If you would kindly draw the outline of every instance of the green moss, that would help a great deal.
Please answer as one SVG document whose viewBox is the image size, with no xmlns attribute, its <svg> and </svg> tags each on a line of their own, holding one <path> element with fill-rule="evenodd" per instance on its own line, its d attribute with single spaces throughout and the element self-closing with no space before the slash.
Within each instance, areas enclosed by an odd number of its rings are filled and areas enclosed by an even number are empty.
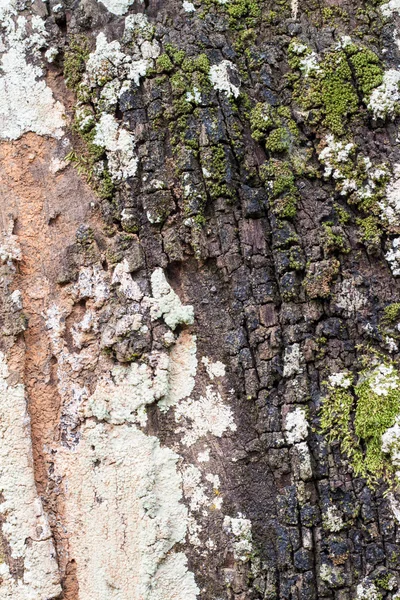
<svg viewBox="0 0 400 600">
<path fill-rule="evenodd" d="M 65 53 L 64 60 L 64 77 L 67 87 L 76 90 L 80 84 L 83 74 L 85 71 L 85 66 L 90 54 L 89 42 L 87 37 L 80 34 L 78 34 L 71 37 L 69 41 L 69 45 Z"/>
<path fill-rule="evenodd" d="M 385 307 L 383 316 L 381 320 L 381 323 L 386 326 L 395 323 L 400 320 L 400 303 L 394 303 Z"/>
<path fill-rule="evenodd" d="M 226 5 L 226 9 L 229 19 L 229 24 L 232 29 L 245 29 L 254 27 L 261 16 L 261 6 L 259 0 L 232 0 Z"/>
<path fill-rule="evenodd" d="M 168 54 L 167 53 L 163 53 L 157 58 L 156 63 L 156 70 L 159 74 L 160 73 L 164 72 L 169 73 L 173 70 L 174 66 Z"/>
<path fill-rule="evenodd" d="M 324 251 L 328 254 L 335 252 L 347 253 L 350 251 L 350 247 L 344 238 L 343 234 L 338 232 L 336 228 L 330 223 L 323 223 L 323 245 Z"/>
<path fill-rule="evenodd" d="M 260 175 L 268 190 L 271 200 L 271 208 L 276 215 L 281 218 L 293 218 L 296 213 L 298 195 L 298 191 L 295 182 L 295 177 L 291 166 L 289 162 L 274 159 L 261 166 L 260 171 Z"/>
<path fill-rule="evenodd" d="M 363 93 L 365 97 L 369 96 L 373 89 L 380 85 L 383 80 L 383 70 L 380 64 L 380 61 L 376 54 L 367 48 L 362 48 L 360 49 L 352 45 L 346 48 L 346 53 L 350 55 L 350 63 L 353 68 L 358 87 Z"/>
<path fill-rule="evenodd" d="M 323 124 L 334 133 L 342 135 L 345 131 L 344 122 L 352 115 L 356 113 L 358 108 L 358 97 L 354 87 L 351 81 L 351 71 L 344 54 L 335 52 L 327 56 L 323 62 L 322 69 L 322 75 L 318 92 L 315 93 L 315 100 L 322 102 L 324 114 Z"/>
<path fill-rule="evenodd" d="M 176 47 L 171 44 L 166 44 L 164 48 L 166 52 L 176 66 L 181 66 L 183 61 L 184 60 L 186 55 L 184 50 L 176 48 Z"/>
<path fill-rule="evenodd" d="M 366 478 L 369 484 L 373 486 L 383 479 L 389 483 L 393 483 L 394 468 L 387 457 L 382 451 L 382 435 L 388 428 L 393 426 L 400 411 L 400 389 L 398 385 L 398 372 L 391 363 L 383 363 L 371 371 L 362 371 L 359 375 L 359 383 L 351 388 L 345 389 L 329 386 L 327 395 L 321 409 L 321 431 L 326 435 L 329 442 L 336 441 L 340 443 L 341 449 L 348 459 L 356 475 L 360 475 Z M 385 389 L 385 393 L 379 393 L 380 389 Z"/>
<path fill-rule="evenodd" d="M 384 575 L 378 578 L 374 581 L 375 585 L 376 585 L 385 590 L 391 591 L 389 590 L 393 589 L 392 586 L 393 579 L 395 579 L 394 575 L 389 572 Z"/>
<path fill-rule="evenodd" d="M 292 79 L 294 87 L 294 96 L 303 107 L 311 111 L 308 118 L 311 123 L 316 125 L 322 122 L 329 130 L 337 135 L 343 135 L 350 118 L 357 114 L 361 102 L 358 95 L 357 90 L 361 91 L 366 102 L 373 89 L 382 84 L 383 72 L 379 59 L 376 54 L 367 48 L 352 44 L 343 49 L 332 50 L 321 54 L 317 69 L 312 69 L 304 75 L 304 62 L 312 51 L 298 40 L 292 40 L 288 50 L 288 60 L 291 67 L 297 74 L 297 78 Z"/>
<path fill-rule="evenodd" d="M 334 210 L 340 224 L 344 225 L 348 223 L 350 219 L 350 216 L 346 209 L 337 203 L 334 203 Z"/>
<path fill-rule="evenodd" d="M 185 58 L 182 63 L 181 67 L 184 72 L 189 73 L 193 73 L 196 71 L 207 75 L 208 76 L 210 68 L 210 64 L 208 58 L 206 54 L 203 53 L 194 58 Z"/>
<path fill-rule="evenodd" d="M 182 95 L 188 88 L 188 81 L 187 79 L 182 72 L 178 72 L 171 75 L 170 80 L 171 87 L 174 95 Z"/>
<path fill-rule="evenodd" d="M 363 218 L 356 219 L 359 226 L 361 231 L 361 238 L 362 240 L 370 251 L 376 251 L 380 247 L 382 234 L 382 229 L 381 224 L 379 218 L 373 215 Z"/>
<path fill-rule="evenodd" d="M 280 128 L 273 130 L 268 136 L 265 143 L 265 146 L 268 151 L 272 153 L 280 153 L 284 152 L 288 150 L 290 146 L 290 139 L 287 131 L 284 127 L 280 127 Z"/>
<path fill-rule="evenodd" d="M 255 140 L 260 142 L 266 139 L 267 133 L 275 126 L 275 121 L 272 115 L 272 111 L 270 105 L 266 103 L 257 103 L 250 113 L 250 120 L 251 132 L 252 136 Z"/>
</svg>

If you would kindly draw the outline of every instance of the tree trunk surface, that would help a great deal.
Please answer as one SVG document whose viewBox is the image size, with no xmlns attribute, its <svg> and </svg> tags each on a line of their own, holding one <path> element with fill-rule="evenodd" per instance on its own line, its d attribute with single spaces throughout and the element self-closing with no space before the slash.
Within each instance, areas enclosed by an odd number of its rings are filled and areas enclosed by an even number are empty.
<svg viewBox="0 0 400 600">
<path fill-rule="evenodd" d="M 400 598 L 400 130 L 400 0 L 192 0 L 3 0 L 0 4 L 0 326 L 0 600 L 379 600 Z"/>
</svg>

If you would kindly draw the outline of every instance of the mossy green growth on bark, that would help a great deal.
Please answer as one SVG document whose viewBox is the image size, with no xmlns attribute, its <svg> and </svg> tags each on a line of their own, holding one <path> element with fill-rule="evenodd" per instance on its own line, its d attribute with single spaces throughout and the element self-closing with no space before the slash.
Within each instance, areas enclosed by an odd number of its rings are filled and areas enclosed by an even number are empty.
<svg viewBox="0 0 400 600">
<path fill-rule="evenodd" d="M 79 34 L 70 37 L 69 45 L 65 53 L 64 60 L 64 76 L 65 82 L 68 88 L 75 90 L 77 89 L 85 71 L 85 66 L 90 54 L 89 40 L 86 36 Z"/>
<path fill-rule="evenodd" d="M 313 126 L 321 124 L 337 135 L 343 135 L 346 131 L 349 121 L 358 113 L 362 102 L 366 104 L 372 91 L 382 83 L 383 77 L 383 70 L 378 57 L 372 50 L 352 43 L 325 52 L 320 55 L 315 54 L 305 43 L 295 39 L 290 44 L 288 50 L 288 62 L 297 77 L 292 78 L 294 99 L 305 109 L 309 111 L 308 120 Z"/>
<path fill-rule="evenodd" d="M 270 195 L 271 209 L 279 218 L 292 218 L 296 215 L 296 211 L 298 195 L 298 191 L 295 182 L 295 176 L 291 164 L 287 161 L 281 161 L 276 159 L 272 159 L 263 164 L 260 168 L 260 175 Z"/>
<path fill-rule="evenodd" d="M 394 467 L 391 463 L 388 456 L 382 452 L 382 436 L 388 428 L 393 426 L 400 411 L 400 380 L 398 372 L 392 363 L 379 363 L 373 370 L 364 370 L 358 374 L 358 381 L 357 385 L 352 385 L 351 376 L 347 376 L 345 380 L 340 373 L 331 376 L 327 394 L 323 402 L 320 413 L 320 420 L 321 432 L 325 434 L 329 443 L 339 442 L 341 450 L 347 457 L 356 475 L 366 478 L 369 484 L 373 486 L 383 479 L 389 484 L 393 484 Z"/>
</svg>

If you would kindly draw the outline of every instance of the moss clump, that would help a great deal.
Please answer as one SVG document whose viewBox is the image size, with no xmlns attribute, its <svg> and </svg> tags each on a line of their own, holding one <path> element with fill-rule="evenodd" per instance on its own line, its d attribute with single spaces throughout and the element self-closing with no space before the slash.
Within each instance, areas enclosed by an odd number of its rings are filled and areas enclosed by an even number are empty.
<svg viewBox="0 0 400 600">
<path fill-rule="evenodd" d="M 337 203 L 334 203 L 334 210 L 338 220 L 341 225 L 344 225 L 348 223 L 350 219 L 350 215 L 344 207 Z"/>
<path fill-rule="evenodd" d="M 174 66 L 168 54 L 167 53 L 163 53 L 157 58 L 156 63 L 156 69 L 157 73 L 164 73 L 162 72 L 170 73 L 174 68 Z"/>
<path fill-rule="evenodd" d="M 400 303 L 394 303 L 385 307 L 383 316 L 381 320 L 381 325 L 391 325 L 396 322 L 400 320 Z"/>
<path fill-rule="evenodd" d="M 346 455 L 356 475 L 360 475 L 366 478 L 370 485 L 376 485 L 381 478 L 392 484 L 394 468 L 387 456 L 382 452 L 382 436 L 388 428 L 393 426 L 400 411 L 400 379 L 398 373 L 393 364 L 389 363 L 381 363 L 371 371 L 362 371 L 359 375 L 359 383 L 346 389 L 332 385 L 328 385 L 328 392 L 321 409 L 321 431 L 326 435 L 329 442 L 336 441 L 340 443 L 341 449 Z"/>
<path fill-rule="evenodd" d="M 255 27 L 261 16 L 261 5 L 259 0 L 232 0 L 231 2 L 227 3 L 226 8 L 229 20 L 230 27 L 234 29 L 247 29 Z"/>
<path fill-rule="evenodd" d="M 165 48 L 164 46 L 165 51 L 176 66 L 181 66 L 184 60 L 186 55 L 184 50 L 180 49 L 179 49 L 171 44 L 165 44 Z"/>
<path fill-rule="evenodd" d="M 378 87 L 383 81 L 383 70 L 378 57 L 372 50 L 365 48 L 359 48 L 353 44 L 345 48 L 346 54 L 350 57 L 349 62 L 353 69 L 358 88 L 360 89 L 366 98 L 370 95 L 374 88 Z"/>
<path fill-rule="evenodd" d="M 71 37 L 69 41 L 69 45 L 65 53 L 64 62 L 64 77 L 67 87 L 71 89 L 77 90 L 80 82 L 85 71 L 85 66 L 90 54 L 89 41 L 87 37 L 81 34 L 78 34 Z"/>
<path fill-rule="evenodd" d="M 271 153 L 288 151 L 292 141 L 298 139 L 298 129 L 294 121 L 291 116 L 290 109 L 284 106 L 276 108 L 266 103 L 257 103 L 250 112 L 250 118 L 249 116 L 252 138 L 259 142 L 265 142 L 265 148 Z"/>
<path fill-rule="evenodd" d="M 298 40 L 293 40 L 288 49 L 289 64 L 297 75 L 294 79 L 294 96 L 301 106 L 310 111 L 308 119 L 313 125 L 321 123 L 336 135 L 343 135 L 350 118 L 358 112 L 360 101 L 357 90 L 361 91 L 364 96 L 364 102 L 368 101 L 369 96 L 373 90 L 383 82 L 383 72 L 379 59 L 376 54 L 367 48 L 351 44 L 344 48 L 327 51 L 317 58 L 306 45 Z"/>
<path fill-rule="evenodd" d="M 348 253 L 350 250 L 349 244 L 347 243 L 340 228 L 336 227 L 331 223 L 323 223 L 323 247 L 326 254 L 330 254 L 336 252 L 344 253 Z"/>
<path fill-rule="evenodd" d="M 212 199 L 223 197 L 230 199 L 234 197 L 234 188 L 230 185 L 228 148 L 221 144 L 219 144 L 203 150 L 201 154 L 201 161 L 203 168 L 204 179 L 206 188 Z"/>
<path fill-rule="evenodd" d="M 357 224 L 359 225 L 361 232 L 361 238 L 371 252 L 377 251 L 380 247 L 382 234 L 383 234 L 381 224 L 379 218 L 373 215 L 368 216 L 370 217 L 361 218 L 357 219 Z"/>
<path fill-rule="evenodd" d="M 289 150 L 290 144 L 290 138 L 287 131 L 283 126 L 272 131 L 267 138 L 265 144 L 266 149 L 271 153 L 281 153 Z"/>
<path fill-rule="evenodd" d="M 376 585 L 381 588 L 389 591 L 393 589 L 393 583 L 397 581 L 396 580 L 395 576 L 391 573 L 389 572 L 384 575 L 378 578 L 374 581 L 375 585 Z"/>
<path fill-rule="evenodd" d="M 269 193 L 271 201 L 271 209 L 279 218 L 293 218 L 296 214 L 298 195 L 298 191 L 295 182 L 295 176 L 292 168 L 289 162 L 274 159 L 261 166 L 260 170 L 260 175 Z"/>
</svg>

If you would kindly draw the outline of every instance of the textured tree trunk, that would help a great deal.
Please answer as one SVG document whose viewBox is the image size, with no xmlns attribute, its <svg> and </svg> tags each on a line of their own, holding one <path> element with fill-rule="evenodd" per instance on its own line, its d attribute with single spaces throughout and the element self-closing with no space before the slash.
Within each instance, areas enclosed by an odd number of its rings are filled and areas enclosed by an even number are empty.
<svg viewBox="0 0 400 600">
<path fill-rule="evenodd" d="M 135 600 L 373 600 L 400 598 L 400 493 L 400 386 L 398 345 L 400 338 L 400 119 L 400 4 L 398 0 L 304 0 L 196 0 L 6 1 L 0 2 L 0 228 L 1 312 L 0 397 L 0 600 Z"/>
</svg>

